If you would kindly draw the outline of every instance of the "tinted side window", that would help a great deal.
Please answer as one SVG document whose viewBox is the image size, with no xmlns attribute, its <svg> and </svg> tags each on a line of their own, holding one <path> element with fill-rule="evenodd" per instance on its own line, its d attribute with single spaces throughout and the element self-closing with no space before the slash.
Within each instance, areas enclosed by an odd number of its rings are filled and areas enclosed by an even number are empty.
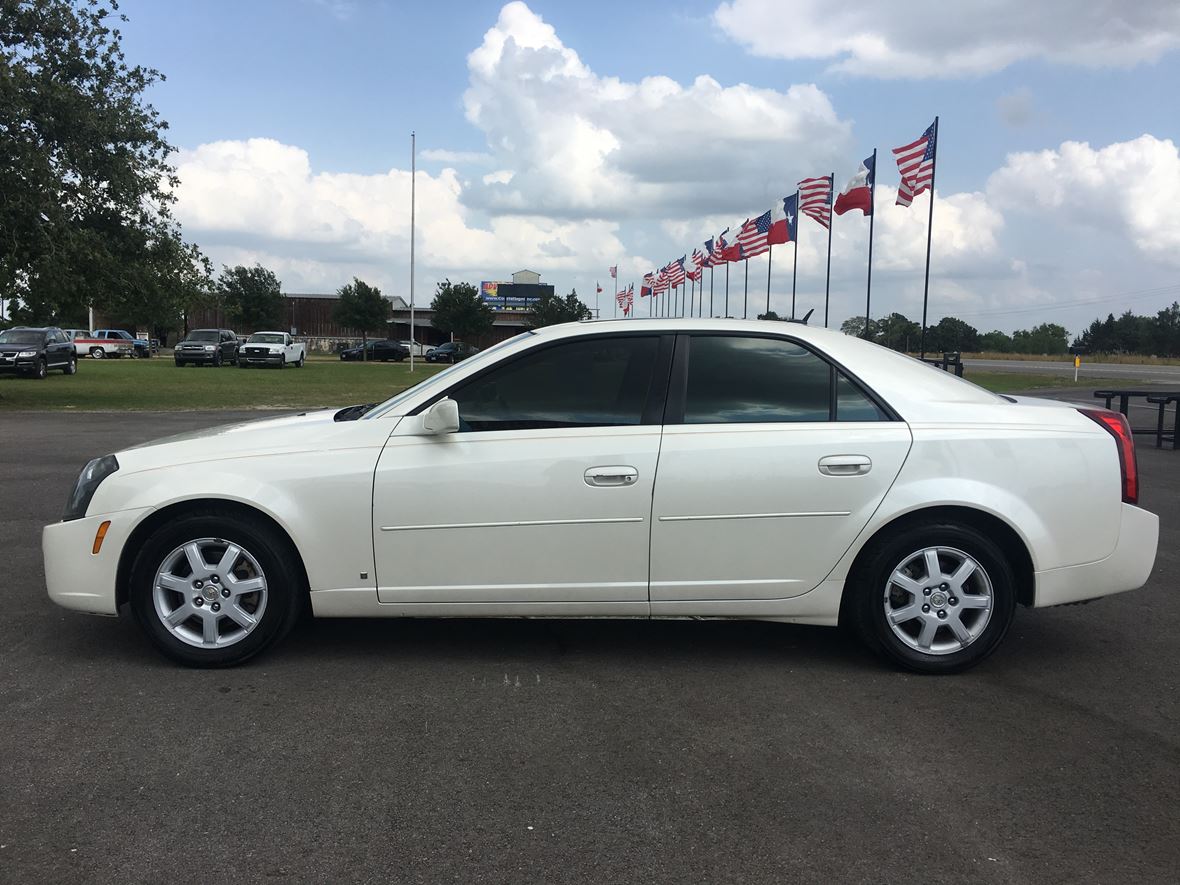
<svg viewBox="0 0 1180 885">
<path fill-rule="evenodd" d="M 608 338 L 598 336 L 554 345 L 523 356 L 456 389 L 448 394 L 458 402 L 462 430 L 472 431 L 547 428 L 640 425 L 653 376 L 660 341 L 657 336 Z"/>
<path fill-rule="evenodd" d="M 849 422 L 878 421 L 888 420 L 886 416 L 876 404 L 848 378 L 839 372 L 837 376 L 836 399 L 836 420 Z"/>
<path fill-rule="evenodd" d="M 689 424 L 730 423 L 812 422 L 830 420 L 833 369 L 828 363 L 805 348 L 791 342 L 768 338 L 733 336 L 693 336 L 690 346 L 684 422 Z"/>
</svg>

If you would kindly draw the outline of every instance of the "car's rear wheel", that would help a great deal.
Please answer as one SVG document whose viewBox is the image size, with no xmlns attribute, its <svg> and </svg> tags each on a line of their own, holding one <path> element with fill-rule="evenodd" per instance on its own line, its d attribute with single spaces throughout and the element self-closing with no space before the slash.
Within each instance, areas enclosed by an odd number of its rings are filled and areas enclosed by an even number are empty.
<svg viewBox="0 0 1180 885">
<path fill-rule="evenodd" d="M 305 600 L 305 588 L 289 541 L 274 529 L 231 513 L 212 512 L 191 515 L 162 526 L 145 542 L 133 566 L 129 599 L 135 617 L 155 645 L 167 656 L 185 665 L 199 667 L 224 667 L 240 664 L 283 637 L 296 622 Z"/>
<path fill-rule="evenodd" d="M 1014 574 L 1002 550 L 988 538 L 970 526 L 944 522 L 925 522 L 911 525 L 876 544 L 860 562 L 846 592 L 851 593 L 849 614 L 863 639 L 898 665 L 922 673 L 948 673 L 964 670 L 982 661 L 1000 644 L 1010 625 L 1016 609 L 1016 584 Z"/>
<path fill-rule="evenodd" d="M 95 359 L 104 359 L 106 355 L 105 350 L 101 347 L 92 347 L 90 350 L 90 356 Z"/>
</svg>

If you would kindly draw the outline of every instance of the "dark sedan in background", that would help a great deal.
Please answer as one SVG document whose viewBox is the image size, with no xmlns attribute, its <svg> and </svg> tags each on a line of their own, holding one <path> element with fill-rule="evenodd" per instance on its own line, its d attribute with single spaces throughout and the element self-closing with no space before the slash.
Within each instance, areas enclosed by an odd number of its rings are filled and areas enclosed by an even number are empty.
<svg viewBox="0 0 1180 885">
<path fill-rule="evenodd" d="M 174 349 L 174 356 L 176 367 L 188 364 L 220 366 L 224 364 L 236 364 L 239 346 L 238 338 L 233 331 L 222 329 L 198 329 L 190 332 Z"/>
<path fill-rule="evenodd" d="M 455 363 L 474 355 L 479 352 L 479 348 L 462 342 L 447 342 L 427 352 L 424 359 L 429 362 Z"/>
<path fill-rule="evenodd" d="M 59 369 L 68 375 L 75 375 L 77 364 L 73 341 L 59 328 L 26 328 L 18 327 L 0 331 L 0 372 L 15 372 L 43 380 L 50 369 Z"/>
<path fill-rule="evenodd" d="M 393 340 L 375 340 L 367 343 L 367 353 L 363 358 L 370 361 L 393 361 L 400 362 L 408 358 L 410 352 L 398 342 Z M 356 347 L 340 351 L 340 359 L 344 361 L 362 361 L 362 347 Z"/>
</svg>

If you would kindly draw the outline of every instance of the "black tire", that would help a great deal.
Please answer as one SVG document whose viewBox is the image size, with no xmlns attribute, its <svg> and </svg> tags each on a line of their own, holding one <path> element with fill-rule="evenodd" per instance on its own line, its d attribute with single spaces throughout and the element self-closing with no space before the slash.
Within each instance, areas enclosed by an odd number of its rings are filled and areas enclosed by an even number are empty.
<svg viewBox="0 0 1180 885">
<path fill-rule="evenodd" d="M 1006 635 L 1014 616 L 1017 603 L 1016 582 L 1012 568 L 1001 549 L 987 537 L 969 526 L 943 521 L 914 522 L 878 541 L 860 559 L 847 585 L 844 618 L 869 646 L 895 664 L 912 671 L 929 674 L 960 672 L 978 664 L 994 651 Z M 982 574 L 972 578 L 972 582 L 989 581 L 992 600 L 990 614 L 982 629 L 965 647 L 939 654 L 919 651 L 897 635 L 886 614 L 886 592 L 893 594 L 890 600 L 907 599 L 889 604 L 901 609 L 911 601 L 920 607 L 925 601 L 890 583 L 894 570 L 911 555 L 929 548 L 945 548 L 963 553 L 975 561 Z M 951 618 L 956 615 L 955 605 L 960 602 L 950 591 L 946 612 Z M 936 634 L 950 642 L 950 624 Z M 926 597 L 931 589 L 936 593 L 943 584 L 921 589 Z M 920 622 L 917 618 L 901 629 L 907 629 Z M 914 583 L 926 584 L 925 578 Z M 964 605 L 963 613 L 966 618 L 968 610 Z"/>
<path fill-rule="evenodd" d="M 307 590 L 293 545 L 280 531 L 261 521 L 255 521 L 233 512 L 212 507 L 169 522 L 157 529 L 143 544 L 134 562 L 129 591 L 129 603 L 136 620 L 156 647 L 172 660 L 187 666 L 203 668 L 231 667 L 242 663 L 282 639 L 298 620 L 306 605 Z M 200 538 L 218 538 L 241 546 L 256 559 L 267 579 L 266 605 L 259 623 L 242 638 L 230 645 L 214 648 L 199 648 L 178 638 L 164 626 L 155 608 L 153 584 L 157 571 L 171 551 L 188 542 Z"/>
<path fill-rule="evenodd" d="M 90 356 L 95 359 L 106 359 L 106 354 L 105 350 L 101 347 L 92 347 L 90 350 Z"/>
<path fill-rule="evenodd" d="M 66 365 L 63 369 L 63 374 L 68 376 L 76 374 L 77 368 L 77 363 L 76 356 L 71 355 L 68 360 Z"/>
<path fill-rule="evenodd" d="M 182 367 L 184 366 L 184 362 L 180 360 L 175 360 L 175 366 L 178 367 Z"/>
<path fill-rule="evenodd" d="M 295 364 L 296 368 L 303 368 L 305 360 L 305 355 L 301 354 L 299 358 Z"/>
<path fill-rule="evenodd" d="M 222 364 L 222 356 L 219 351 L 215 354 L 212 365 L 216 368 L 220 368 Z"/>
<path fill-rule="evenodd" d="M 243 369 L 248 368 L 248 363 L 244 360 L 239 357 L 237 364 L 238 364 L 238 367 Z"/>
</svg>

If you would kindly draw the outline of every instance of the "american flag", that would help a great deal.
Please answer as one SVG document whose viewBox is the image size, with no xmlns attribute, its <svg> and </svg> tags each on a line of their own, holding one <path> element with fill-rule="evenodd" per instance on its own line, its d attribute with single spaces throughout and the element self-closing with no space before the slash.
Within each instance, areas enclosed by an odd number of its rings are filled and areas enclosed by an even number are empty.
<svg viewBox="0 0 1180 885">
<path fill-rule="evenodd" d="M 933 180 L 936 154 L 936 120 L 923 134 L 919 139 L 910 144 L 893 150 L 901 177 L 896 200 L 896 205 L 909 206 L 915 196 L 929 189 Z"/>
<path fill-rule="evenodd" d="M 656 275 L 653 287 L 653 295 L 658 295 L 668 290 L 669 284 L 667 272 L 667 267 L 660 269 Z"/>
<path fill-rule="evenodd" d="M 726 263 L 723 254 L 725 243 L 724 237 L 728 229 L 715 237 L 705 242 L 706 260 L 706 266 L 710 267 L 714 267 L 722 265 Z"/>
<path fill-rule="evenodd" d="M 683 284 L 685 280 L 685 258 L 683 255 L 681 258 L 673 261 L 667 267 L 669 285 L 674 288 Z"/>
<path fill-rule="evenodd" d="M 617 279 L 617 266 L 611 266 L 609 269 L 609 274 L 612 279 Z"/>
<path fill-rule="evenodd" d="M 619 307 L 623 310 L 624 316 L 628 316 L 634 303 L 633 290 L 633 285 L 626 289 L 616 293 L 616 300 Z"/>
<path fill-rule="evenodd" d="M 741 258 L 746 259 L 762 254 L 768 251 L 770 247 L 768 237 L 771 225 L 771 211 L 767 210 L 764 214 L 748 220 L 742 227 L 737 238 L 737 243 L 741 249 Z"/>
<path fill-rule="evenodd" d="M 687 274 L 693 281 L 699 281 L 702 277 L 703 273 L 703 269 L 706 265 L 706 254 L 699 249 L 694 249 L 692 257 L 693 270 Z"/>
<path fill-rule="evenodd" d="M 800 211 L 811 218 L 827 229 L 831 222 L 833 185 L 831 177 L 805 179 L 798 183 L 800 200 Z"/>
</svg>

